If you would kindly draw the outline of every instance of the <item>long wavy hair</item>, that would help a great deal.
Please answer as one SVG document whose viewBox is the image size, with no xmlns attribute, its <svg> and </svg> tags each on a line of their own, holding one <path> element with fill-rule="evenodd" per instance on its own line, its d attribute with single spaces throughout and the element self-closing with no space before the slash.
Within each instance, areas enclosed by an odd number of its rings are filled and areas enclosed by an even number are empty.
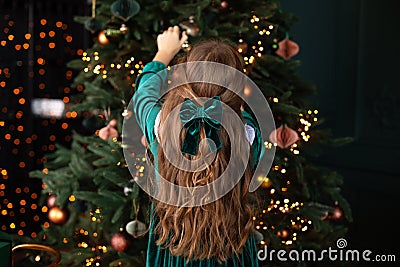
<svg viewBox="0 0 400 267">
<path fill-rule="evenodd" d="M 250 235 L 252 227 L 252 217 L 250 205 L 248 201 L 248 189 L 251 178 L 248 156 L 245 161 L 243 155 L 231 155 L 231 141 L 225 128 L 221 127 L 218 132 L 223 147 L 217 151 L 214 160 L 206 167 L 199 171 L 185 171 L 174 166 L 167 158 L 163 151 L 170 141 L 170 138 L 179 138 L 178 142 L 182 145 L 185 134 L 180 121 L 176 116 L 176 123 L 163 126 L 167 116 L 172 110 L 183 102 L 185 98 L 194 99 L 201 97 L 208 98 L 219 96 L 222 102 L 228 106 L 243 120 L 241 113 L 243 101 L 237 94 L 223 87 L 214 84 L 197 82 L 179 86 L 166 94 L 163 100 L 159 131 L 160 145 L 158 149 L 158 172 L 163 178 L 172 183 L 187 187 L 193 187 L 206 185 L 218 178 L 226 169 L 228 164 L 243 163 L 245 167 L 245 172 L 234 188 L 221 198 L 211 203 L 196 207 L 178 207 L 154 200 L 155 211 L 159 218 L 156 222 L 155 231 L 158 237 L 157 244 L 171 251 L 172 255 L 179 256 L 194 260 L 216 258 L 218 262 L 223 262 L 235 255 L 239 256 Z M 177 61 L 177 63 L 204 61 L 210 61 L 224 64 L 243 72 L 243 63 L 241 55 L 230 45 L 218 40 L 208 40 L 199 43 L 193 47 L 191 51 Z M 197 156 L 183 155 L 191 161 L 196 160 L 201 155 L 206 155 L 209 148 L 206 142 L 199 142 L 199 152 Z M 238 129 L 233 138 L 245 138 L 244 130 Z M 159 194 L 171 194 L 160 187 Z M 201 131 L 201 139 L 205 138 L 203 125 Z M 224 77 L 229 79 L 234 77 Z"/>
</svg>

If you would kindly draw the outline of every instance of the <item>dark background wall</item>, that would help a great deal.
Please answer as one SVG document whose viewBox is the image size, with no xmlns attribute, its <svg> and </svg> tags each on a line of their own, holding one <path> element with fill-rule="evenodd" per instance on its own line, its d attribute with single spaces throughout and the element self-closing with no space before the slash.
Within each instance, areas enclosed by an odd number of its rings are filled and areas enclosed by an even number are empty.
<svg viewBox="0 0 400 267">
<path fill-rule="evenodd" d="M 397 253 L 399 233 L 399 227 L 396 219 L 398 210 L 397 203 L 400 185 L 400 173 L 398 161 L 400 160 L 400 145 L 398 141 L 400 134 L 400 89 L 398 84 L 400 55 L 397 51 L 400 47 L 400 37 L 398 33 L 400 22 L 400 0 L 390 0 L 375 1 L 369 0 L 306 0 L 298 1 L 282 0 L 282 9 L 295 14 L 299 19 L 289 36 L 301 46 L 300 54 L 295 57 L 303 62 L 300 72 L 304 78 L 317 84 L 320 88 L 315 100 L 321 116 L 326 118 L 325 126 L 332 129 L 336 137 L 351 136 L 355 139 L 353 143 L 336 149 L 326 149 L 324 154 L 320 159 L 320 163 L 335 169 L 344 176 L 343 193 L 351 204 L 354 220 L 349 226 L 350 229 L 346 237 L 349 247 L 371 249 L 375 252 L 390 253 Z"/>
</svg>

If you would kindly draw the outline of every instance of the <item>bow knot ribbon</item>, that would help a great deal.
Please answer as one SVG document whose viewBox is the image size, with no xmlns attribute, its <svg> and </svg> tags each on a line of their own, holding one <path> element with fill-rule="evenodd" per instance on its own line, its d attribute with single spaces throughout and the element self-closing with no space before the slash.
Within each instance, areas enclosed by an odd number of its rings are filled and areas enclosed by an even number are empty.
<svg viewBox="0 0 400 267">
<path fill-rule="evenodd" d="M 181 153 L 188 154 L 193 156 L 197 155 L 201 127 L 203 122 L 206 137 L 214 142 L 215 147 L 209 144 L 211 152 L 215 152 L 222 147 L 222 143 L 219 137 L 218 132 L 221 126 L 222 114 L 223 113 L 221 100 L 219 96 L 214 97 L 206 100 L 203 106 L 196 105 L 192 100 L 185 98 L 180 110 L 180 116 L 183 126 L 186 130 L 186 132 L 182 146 Z"/>
</svg>

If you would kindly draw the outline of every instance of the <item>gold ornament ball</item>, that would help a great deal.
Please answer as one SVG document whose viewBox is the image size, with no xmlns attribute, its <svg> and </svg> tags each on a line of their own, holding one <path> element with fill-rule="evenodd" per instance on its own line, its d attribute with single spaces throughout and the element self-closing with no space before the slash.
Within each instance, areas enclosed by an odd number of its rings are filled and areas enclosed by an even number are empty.
<svg viewBox="0 0 400 267">
<path fill-rule="evenodd" d="M 51 208 L 48 213 L 48 217 L 51 222 L 55 224 L 63 224 L 67 222 L 69 216 L 68 211 L 57 206 L 55 206 Z"/>
<path fill-rule="evenodd" d="M 277 236 L 283 240 L 284 240 L 288 239 L 289 235 L 289 231 L 287 229 L 283 229 L 277 233 Z"/>
<path fill-rule="evenodd" d="M 98 36 L 98 42 L 103 45 L 108 44 L 109 42 L 109 41 L 104 31 L 101 31 Z"/>
</svg>

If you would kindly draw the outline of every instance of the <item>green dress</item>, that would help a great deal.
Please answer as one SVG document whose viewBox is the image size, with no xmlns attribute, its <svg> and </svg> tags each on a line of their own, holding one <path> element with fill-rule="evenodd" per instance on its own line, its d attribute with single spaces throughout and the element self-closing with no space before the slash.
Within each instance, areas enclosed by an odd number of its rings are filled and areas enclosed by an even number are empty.
<svg viewBox="0 0 400 267">
<path fill-rule="evenodd" d="M 133 98 L 134 112 L 137 120 L 145 136 L 150 151 L 154 157 L 154 165 L 157 170 L 158 142 L 154 130 L 155 123 L 157 115 L 161 109 L 161 103 L 159 102 L 160 92 L 164 78 L 156 73 L 163 70 L 167 67 L 163 63 L 156 61 L 152 61 L 145 66 L 141 74 L 136 81 L 136 91 Z M 218 263 L 215 258 L 200 260 L 191 260 L 186 264 L 186 258 L 178 256 L 173 256 L 168 249 L 162 249 L 160 245 L 156 245 L 157 235 L 154 231 L 155 226 L 157 222 L 157 217 L 153 212 L 153 205 L 151 208 L 151 220 L 149 234 L 149 238 L 146 261 L 146 267 L 237 267 L 241 266 L 250 267 L 258 267 L 257 250 L 256 243 L 254 235 L 251 235 L 243 249 L 243 253 L 240 255 L 240 261 L 236 255 L 222 263 Z M 258 159 L 262 153 L 262 140 L 257 124 L 249 113 L 243 111 L 242 114 L 246 123 L 255 129 L 255 138 L 251 146 L 251 150 L 253 154 L 253 159 Z M 254 160 L 255 165 L 259 160 Z"/>
</svg>

